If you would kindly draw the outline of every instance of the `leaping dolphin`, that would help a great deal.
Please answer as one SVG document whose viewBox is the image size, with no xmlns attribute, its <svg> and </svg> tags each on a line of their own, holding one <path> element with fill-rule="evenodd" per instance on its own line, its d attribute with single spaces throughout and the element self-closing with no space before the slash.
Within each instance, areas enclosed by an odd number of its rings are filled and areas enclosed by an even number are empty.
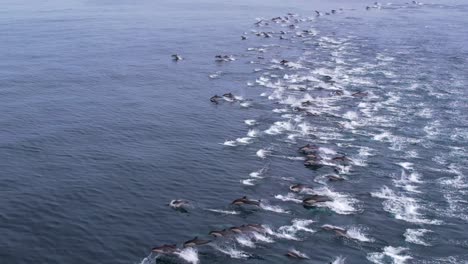
<svg viewBox="0 0 468 264">
<path fill-rule="evenodd" d="M 166 244 L 164 245 L 152 248 L 152 252 L 163 254 L 171 254 L 177 251 L 177 247 L 176 244 L 170 245 Z"/>
<path fill-rule="evenodd" d="M 207 244 L 211 242 L 211 240 L 202 240 L 197 237 L 194 237 L 196 238 L 187 241 L 183 243 L 184 248 L 191 247 L 193 247 Z"/>
</svg>

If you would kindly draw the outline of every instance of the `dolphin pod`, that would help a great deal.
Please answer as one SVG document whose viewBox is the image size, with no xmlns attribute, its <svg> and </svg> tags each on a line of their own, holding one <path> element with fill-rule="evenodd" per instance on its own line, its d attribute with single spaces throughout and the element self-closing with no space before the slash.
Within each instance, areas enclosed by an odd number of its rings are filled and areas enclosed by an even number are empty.
<svg viewBox="0 0 468 264">
<path fill-rule="evenodd" d="M 327 161 L 333 162 L 325 164 L 331 166 L 345 165 L 353 160 L 344 155 L 332 157 L 327 157 L 326 153 L 320 152 L 320 147 L 313 144 L 307 144 L 298 150 L 306 159 L 304 163 L 305 167 L 316 168 L 322 166 Z M 206 240 L 195 237 L 182 243 L 183 248 L 194 247 L 206 245 L 212 242 L 216 239 L 237 235 L 250 232 L 265 232 L 265 228 L 261 225 L 251 224 L 240 225 L 218 230 L 211 231 L 207 234 L 215 238 L 212 240 Z M 282 23 L 283 28 L 297 29 L 296 24 L 302 21 L 294 14 L 288 12 L 287 16 L 280 16 L 269 19 L 270 20 L 261 19 L 254 24 L 259 27 L 266 26 L 272 23 Z M 315 33 L 310 30 L 303 30 L 290 38 L 283 37 L 287 34 L 283 30 L 278 32 L 264 31 L 258 31 L 253 33 L 260 38 L 272 38 L 276 36 L 280 39 L 291 39 L 295 37 L 303 37 Z M 302 201 L 303 206 L 307 208 L 312 208 L 321 203 L 333 201 L 331 197 L 324 195 L 314 194 L 305 197 Z M 179 251 L 176 244 L 165 244 L 161 246 L 154 247 L 151 251 L 160 254 L 173 254 Z M 234 101 L 240 101 L 231 92 L 220 95 L 215 95 L 210 98 L 210 102 L 217 104 L 222 100 L 233 102 Z M 260 200 L 253 200 L 244 196 L 231 202 L 231 205 L 242 206 L 247 205 L 260 206 Z M 334 232 L 337 236 L 349 238 L 347 230 L 343 228 L 326 225 L 321 227 L 325 231 Z M 307 112 L 307 108 L 314 105 L 314 101 L 306 100 L 292 110 L 309 115 L 315 114 Z M 308 257 L 294 250 L 290 250 L 284 255 L 293 259 L 309 259 Z M 289 190 L 298 194 L 305 189 L 307 185 L 299 183 L 289 186 Z M 226 62 L 233 61 L 236 59 L 231 55 L 215 55 L 215 61 L 220 62 Z M 367 97 L 370 93 L 363 91 L 359 91 L 349 94 L 347 91 L 346 96 L 352 98 L 362 98 Z M 170 205 L 174 208 L 182 208 L 190 204 L 184 200 L 173 200 Z M 319 77 L 324 83 L 332 85 L 336 82 L 332 76 L 323 75 Z M 325 178 L 332 182 L 344 181 L 346 179 L 338 175 L 326 175 Z M 329 12 L 325 12 L 315 11 L 316 16 L 328 15 L 341 13 L 342 9 L 336 10 L 334 9 Z M 333 96 L 345 96 L 345 91 L 336 88 L 329 93 Z M 283 58 L 279 63 L 282 66 L 290 67 L 293 63 Z M 172 57 L 175 62 L 184 59 L 175 53 Z M 366 9 L 377 8 L 381 5 L 375 2 L 374 6 L 367 6 Z M 246 32 L 241 36 L 241 40 L 247 40 Z M 419 2 L 413 1 L 413 5 Z M 262 56 L 257 59 L 264 59 Z"/>
</svg>

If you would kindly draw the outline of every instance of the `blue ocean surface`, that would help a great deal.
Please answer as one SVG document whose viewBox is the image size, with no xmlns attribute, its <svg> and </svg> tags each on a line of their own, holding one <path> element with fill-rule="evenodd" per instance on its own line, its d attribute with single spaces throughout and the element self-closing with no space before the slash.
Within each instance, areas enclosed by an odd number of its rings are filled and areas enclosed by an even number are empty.
<svg viewBox="0 0 468 264">
<path fill-rule="evenodd" d="M 360 0 L 305 1 L 123 0 L 3 0 L 0 12 L 0 264 L 45 263 L 50 264 L 257 263 L 468 263 L 468 2 L 460 0 L 375 2 Z M 196 237 L 210 243 L 186 248 L 183 243 Z"/>
</svg>

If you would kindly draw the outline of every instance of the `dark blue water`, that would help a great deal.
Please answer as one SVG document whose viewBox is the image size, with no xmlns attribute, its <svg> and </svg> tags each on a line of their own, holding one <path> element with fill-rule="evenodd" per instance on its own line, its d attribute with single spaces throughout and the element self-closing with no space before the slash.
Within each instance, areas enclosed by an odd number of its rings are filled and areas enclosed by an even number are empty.
<svg viewBox="0 0 468 264">
<path fill-rule="evenodd" d="M 239 1 L 91 1 L 77 0 L 36 2 L 4 0 L 0 14 L 0 263 L 293 263 L 297 261 L 283 254 L 294 249 L 308 256 L 303 263 L 468 263 L 468 163 L 467 66 L 468 51 L 467 4 L 462 1 L 440 1 L 436 3 L 384 3 L 376 5 L 365 1 Z M 153 246 L 179 244 L 196 236 L 214 241 L 209 245 L 165 255 L 150 253 Z M 298 148 L 308 143 L 318 145 L 322 167 L 307 169 Z M 232 234 L 215 240 L 208 232 L 250 223 L 263 225 L 263 231 Z M 312 193 L 329 196 L 333 200 L 310 210 L 303 207 L 300 201 Z M 229 203 L 245 195 L 262 201 L 259 207 L 236 207 Z M 176 210 L 167 205 L 176 198 L 189 201 L 186 211 Z M 210 103 L 210 96 L 232 92 L 237 99 Z M 325 224 L 347 229 L 345 238 L 322 228 Z M 289 192 L 289 186 L 298 182 L 309 186 L 300 194 Z M 236 60 L 217 62 L 214 55 L 230 55 Z M 345 181 L 329 182 L 325 175 L 340 175 Z M 271 18 L 288 16 L 288 21 L 275 23 Z M 332 159 L 344 155 L 351 160 L 343 163 Z M 170 55 L 179 54 L 184 60 L 174 62 Z M 325 15 L 333 8 L 337 14 Z M 360 90 L 365 96 L 352 95 Z"/>
</svg>

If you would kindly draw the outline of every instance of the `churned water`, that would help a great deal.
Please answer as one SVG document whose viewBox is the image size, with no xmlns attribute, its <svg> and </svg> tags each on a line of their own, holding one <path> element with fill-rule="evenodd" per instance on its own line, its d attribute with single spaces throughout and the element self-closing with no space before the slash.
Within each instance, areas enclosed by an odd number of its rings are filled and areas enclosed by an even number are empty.
<svg viewBox="0 0 468 264">
<path fill-rule="evenodd" d="M 81 0 L 49 1 L 5 0 L 0 13 L 0 263 L 102 263 L 292 263 L 299 260 L 305 263 L 468 263 L 468 154 L 468 63 L 468 3 L 461 1 L 406 2 L 328 1 L 178 1 Z M 195 248 L 183 248 L 183 242 L 197 237 L 212 242 Z M 151 249 L 166 244 L 178 244 L 169 254 L 151 253 Z M 245 195 L 259 205 L 231 205 L 232 201 Z M 325 200 L 304 208 L 303 199 L 318 196 Z M 222 237 L 214 238 L 208 232 L 225 229 Z M 301 184 L 299 193 L 289 190 L 293 184 Z M 170 55 L 178 54 L 183 60 L 174 61 Z M 310 143 L 309 151 L 298 149 Z"/>
</svg>

